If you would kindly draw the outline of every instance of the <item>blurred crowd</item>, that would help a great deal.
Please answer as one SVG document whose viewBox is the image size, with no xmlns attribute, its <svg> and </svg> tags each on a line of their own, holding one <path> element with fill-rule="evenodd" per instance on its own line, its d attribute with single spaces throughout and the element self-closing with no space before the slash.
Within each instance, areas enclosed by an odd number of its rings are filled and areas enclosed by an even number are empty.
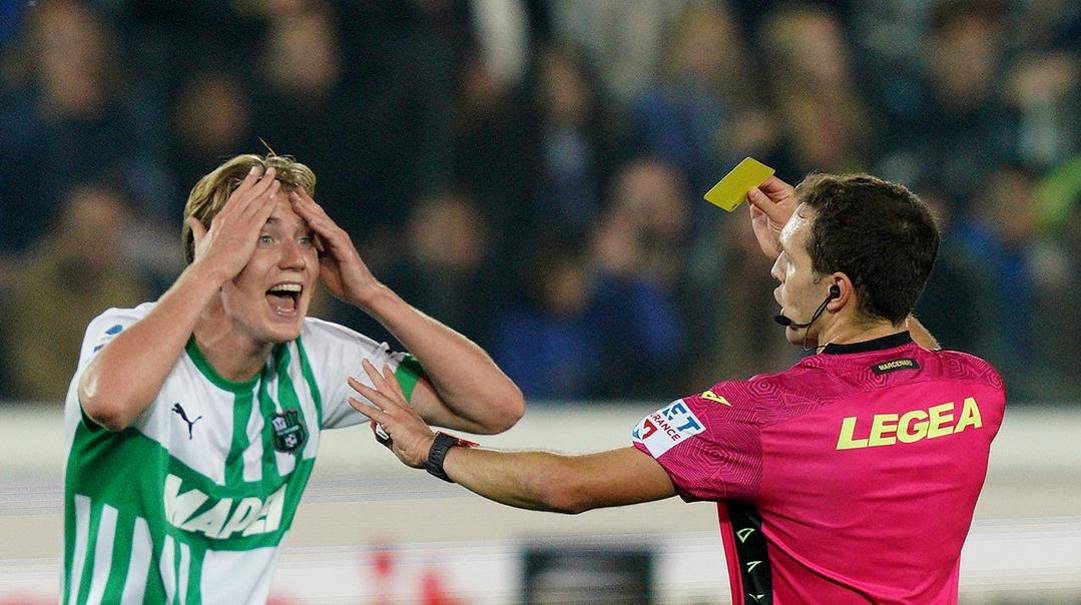
<svg viewBox="0 0 1081 605">
<path fill-rule="evenodd" d="M 776 311 L 768 262 L 757 249 L 743 208 L 729 216 L 700 196 L 744 156 L 754 156 L 792 183 L 810 171 L 865 172 L 900 181 L 931 202 L 944 233 L 941 255 L 917 313 L 943 344 L 987 357 L 1003 371 L 1015 401 L 1081 398 L 1081 329 L 1074 319 L 1081 304 L 1081 59 L 1081 3 L 1070 0 L 853 0 L 829 3 L 665 0 L 185 0 L 39 0 L 0 2 L 0 399 L 60 400 L 73 373 L 85 324 L 108 306 L 130 306 L 159 296 L 183 267 L 179 237 L 184 200 L 195 181 L 229 156 L 269 150 L 304 161 L 319 175 L 315 197 L 350 234 L 373 271 L 411 303 L 480 342 L 533 400 L 674 398 L 728 378 L 781 370 L 800 356 L 769 319 Z M 323 295 L 314 313 L 381 339 L 393 339 L 364 314 Z"/>
</svg>

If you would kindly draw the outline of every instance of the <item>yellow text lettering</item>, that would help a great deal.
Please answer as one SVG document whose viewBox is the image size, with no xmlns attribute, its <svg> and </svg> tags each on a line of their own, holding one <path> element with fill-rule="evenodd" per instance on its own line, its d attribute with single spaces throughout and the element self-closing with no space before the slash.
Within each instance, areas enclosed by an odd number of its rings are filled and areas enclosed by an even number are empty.
<svg viewBox="0 0 1081 605">
<path fill-rule="evenodd" d="M 927 433 L 927 438 L 930 439 L 952 434 L 953 430 L 952 422 L 955 416 L 952 413 L 954 406 L 954 402 L 949 402 L 932 407 L 928 410 L 930 421 Z"/>
<path fill-rule="evenodd" d="M 929 414 L 924 410 L 912 410 L 901 416 L 898 427 L 897 439 L 903 443 L 912 443 L 923 439 L 926 437 L 928 425 L 927 419 Z"/>
<path fill-rule="evenodd" d="M 857 417 L 847 417 L 843 419 L 840 434 L 836 448 L 838 450 L 864 448 L 868 446 L 868 439 L 863 439 L 853 440 L 853 432 L 857 421 Z"/>
<path fill-rule="evenodd" d="M 870 433 L 868 440 L 868 447 L 892 445 L 896 442 L 896 437 L 888 435 L 896 432 L 897 428 L 898 414 L 876 414 L 873 418 Z"/>
<path fill-rule="evenodd" d="M 974 398 L 970 397 L 964 400 L 963 407 L 959 420 L 953 432 L 955 433 L 960 432 L 970 426 L 974 428 L 980 428 L 982 424 L 981 414 Z"/>
</svg>

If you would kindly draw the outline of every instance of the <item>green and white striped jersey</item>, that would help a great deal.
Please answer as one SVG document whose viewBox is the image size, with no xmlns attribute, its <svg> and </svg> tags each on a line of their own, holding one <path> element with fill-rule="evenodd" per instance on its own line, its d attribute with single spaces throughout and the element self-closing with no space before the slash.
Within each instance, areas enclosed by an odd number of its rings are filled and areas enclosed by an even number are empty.
<svg viewBox="0 0 1081 605">
<path fill-rule="evenodd" d="M 308 317 L 297 340 L 275 347 L 262 372 L 246 382 L 234 382 L 219 376 L 191 339 L 152 403 L 128 429 L 113 433 L 97 426 L 82 413 L 76 384 L 95 353 L 153 308 L 153 302 L 130 309 L 110 309 L 90 322 L 66 401 L 65 425 L 68 450 L 65 483 L 65 559 L 62 596 L 63 603 L 178 603 L 182 605 L 265 603 L 276 559 L 312 470 L 322 429 L 354 425 L 367 419 L 347 403 L 349 374 L 368 382 L 360 363 L 366 357 L 377 367 L 390 363 L 409 397 L 421 370 L 415 360 L 339 325 Z"/>
</svg>

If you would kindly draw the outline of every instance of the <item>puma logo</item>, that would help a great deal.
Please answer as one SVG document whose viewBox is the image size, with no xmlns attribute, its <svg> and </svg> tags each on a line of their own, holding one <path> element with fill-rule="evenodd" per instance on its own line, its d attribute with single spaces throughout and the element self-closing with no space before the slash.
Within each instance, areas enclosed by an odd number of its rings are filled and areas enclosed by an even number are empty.
<svg viewBox="0 0 1081 605">
<path fill-rule="evenodd" d="M 179 402 L 176 402 L 172 408 L 173 412 L 178 414 L 181 418 L 188 426 L 189 440 L 192 440 L 192 431 L 194 424 L 202 418 L 201 415 L 193 420 L 189 420 L 185 411 Z"/>
</svg>

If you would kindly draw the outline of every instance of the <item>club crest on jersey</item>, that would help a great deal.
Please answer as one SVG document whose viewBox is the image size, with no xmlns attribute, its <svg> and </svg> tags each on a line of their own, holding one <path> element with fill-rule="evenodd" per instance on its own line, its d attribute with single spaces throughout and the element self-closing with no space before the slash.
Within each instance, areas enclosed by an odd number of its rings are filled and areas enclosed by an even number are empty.
<svg viewBox="0 0 1081 605">
<path fill-rule="evenodd" d="M 703 423 L 699 420 L 683 400 L 677 401 L 646 417 L 635 427 L 631 434 L 634 440 L 643 444 L 654 458 L 660 456 L 685 439 L 701 433 L 705 430 Z"/>
<path fill-rule="evenodd" d="M 284 453 L 293 453 L 307 441 L 307 431 L 300 418 L 298 410 L 293 409 L 280 413 L 273 414 L 269 420 L 273 431 L 275 449 Z"/>
</svg>

